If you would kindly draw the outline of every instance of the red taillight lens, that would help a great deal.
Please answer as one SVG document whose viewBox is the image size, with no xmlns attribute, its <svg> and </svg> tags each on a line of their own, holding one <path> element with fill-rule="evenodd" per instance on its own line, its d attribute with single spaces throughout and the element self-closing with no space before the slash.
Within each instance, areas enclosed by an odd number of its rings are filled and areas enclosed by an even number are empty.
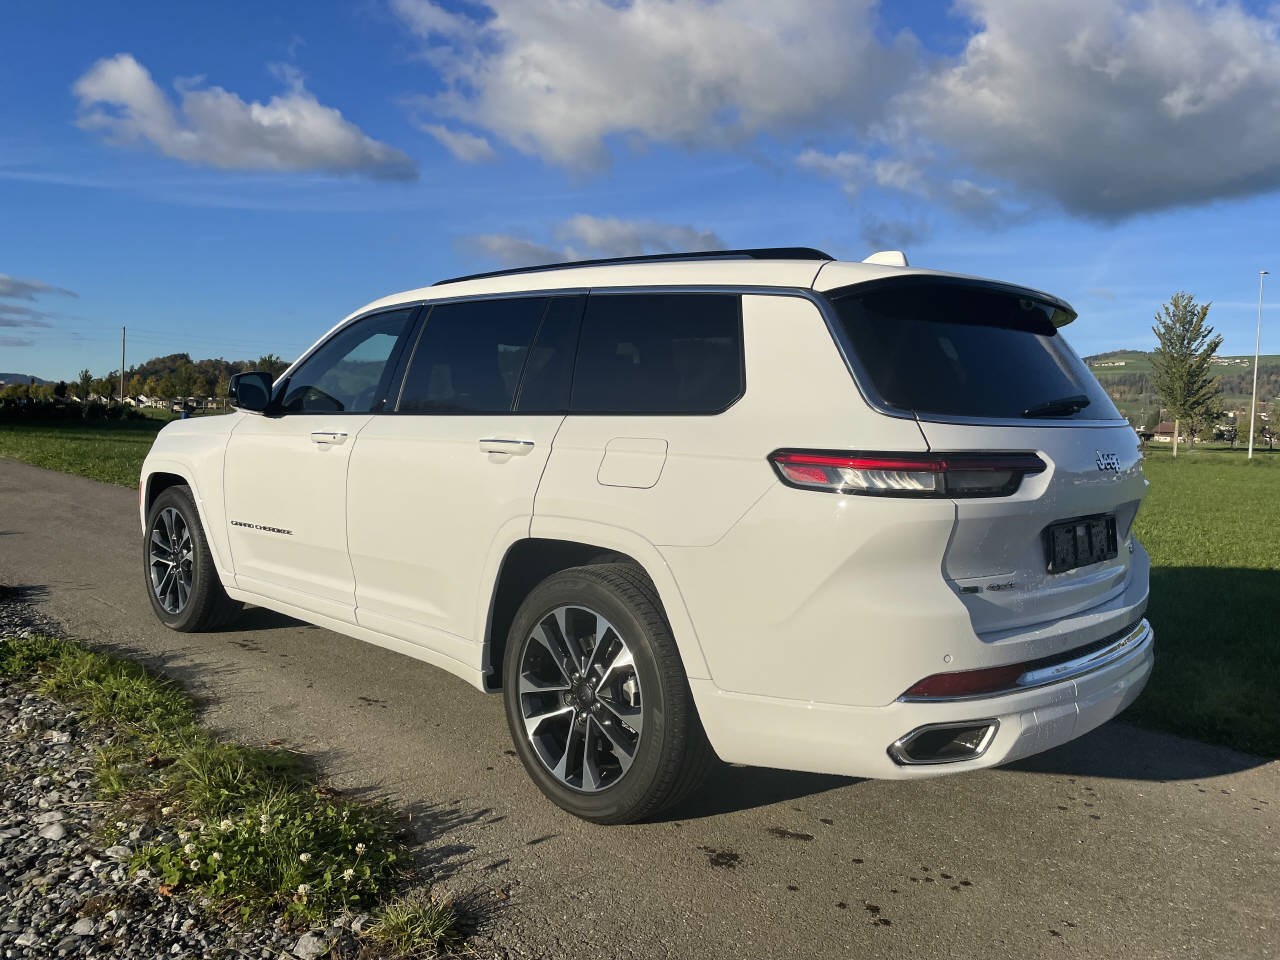
<svg viewBox="0 0 1280 960">
<path fill-rule="evenodd" d="M 998 667 L 938 674 L 926 678 L 916 683 L 903 694 L 903 698 L 944 698 L 970 696 L 1000 692 L 1014 688 L 1018 679 L 1027 669 L 1027 664 L 1012 664 Z"/>
<path fill-rule="evenodd" d="M 1017 490 L 1024 476 L 1043 472 L 1047 467 L 1039 457 L 1030 453 L 901 454 L 841 453 L 814 451 L 780 450 L 770 455 L 769 459 L 783 482 L 794 487 L 840 493 L 889 496 L 962 498 L 973 497 L 1008 496 Z"/>
</svg>

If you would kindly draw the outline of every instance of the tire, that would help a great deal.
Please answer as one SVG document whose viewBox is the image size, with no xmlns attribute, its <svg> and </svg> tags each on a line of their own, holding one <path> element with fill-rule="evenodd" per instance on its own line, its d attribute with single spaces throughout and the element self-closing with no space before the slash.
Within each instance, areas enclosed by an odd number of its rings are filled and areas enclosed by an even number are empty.
<svg viewBox="0 0 1280 960">
<path fill-rule="evenodd" d="M 201 632 L 217 629 L 230 623 L 241 612 L 242 604 L 229 598 L 223 589 L 189 487 L 177 485 L 166 489 L 157 496 L 149 511 L 142 549 L 145 587 L 155 615 L 166 626 L 178 632 Z"/>
<path fill-rule="evenodd" d="M 713 756 L 695 708 L 677 647 L 652 583 L 641 569 L 630 563 L 609 563 L 565 569 L 546 578 L 531 591 L 516 613 L 508 640 L 504 666 L 504 705 L 515 748 L 532 780 L 551 801 L 578 817 L 601 824 L 628 823 L 650 817 L 679 802 L 699 784 Z"/>
</svg>

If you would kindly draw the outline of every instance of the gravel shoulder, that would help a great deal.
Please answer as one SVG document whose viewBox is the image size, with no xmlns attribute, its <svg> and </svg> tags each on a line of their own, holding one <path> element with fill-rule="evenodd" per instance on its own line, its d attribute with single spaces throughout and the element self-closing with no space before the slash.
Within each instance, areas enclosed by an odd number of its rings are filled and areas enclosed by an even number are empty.
<svg viewBox="0 0 1280 960">
<path fill-rule="evenodd" d="M 22 683 L 0 678 L 0 893 L 0 956 L 11 958 L 75 957 L 87 960 L 124 957 L 225 958 L 274 958 L 294 948 L 300 935 L 273 923 L 251 926 L 228 923 L 192 900 L 158 895 L 154 878 L 144 873 L 130 876 L 126 862 L 140 843 L 173 839 L 144 824 L 121 821 L 103 823 L 104 805 L 93 800 L 95 750 L 111 746 L 111 733 L 84 723 L 78 711 L 31 691 Z M 0 636 L 24 637 L 33 632 L 60 636 L 60 627 L 11 596 L 0 596 Z M 102 840 L 104 829 L 118 835 L 114 843 Z"/>
<path fill-rule="evenodd" d="M 438 875 L 458 890 L 495 890 L 502 903 L 474 942 L 479 950 L 519 957 L 591 958 L 1000 957 L 1274 957 L 1280 952 L 1275 896 L 1280 885 L 1280 763 L 1112 722 L 1073 744 L 1009 768 L 915 783 L 865 782 L 722 766 L 702 794 L 659 822 L 605 829 L 570 818 L 543 801 L 512 757 L 500 703 L 423 664 L 263 611 L 248 611 L 232 632 L 190 636 L 172 634 L 153 622 L 140 584 L 136 493 L 0 460 L 0 582 L 28 586 L 40 609 L 72 632 L 157 667 L 199 693 L 210 724 L 247 742 L 281 740 L 319 758 L 336 786 L 392 796 L 435 840 Z"/>
</svg>

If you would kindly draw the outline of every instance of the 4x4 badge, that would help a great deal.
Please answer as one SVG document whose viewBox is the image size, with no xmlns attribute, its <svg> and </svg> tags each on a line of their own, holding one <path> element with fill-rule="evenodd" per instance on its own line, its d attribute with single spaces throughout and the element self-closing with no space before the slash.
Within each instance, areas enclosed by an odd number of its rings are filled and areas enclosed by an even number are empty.
<svg viewBox="0 0 1280 960">
<path fill-rule="evenodd" d="M 1104 453 L 1097 451 L 1097 457 L 1096 462 L 1097 466 L 1100 471 L 1110 471 L 1118 473 L 1120 469 L 1118 457 L 1115 453 Z"/>
</svg>

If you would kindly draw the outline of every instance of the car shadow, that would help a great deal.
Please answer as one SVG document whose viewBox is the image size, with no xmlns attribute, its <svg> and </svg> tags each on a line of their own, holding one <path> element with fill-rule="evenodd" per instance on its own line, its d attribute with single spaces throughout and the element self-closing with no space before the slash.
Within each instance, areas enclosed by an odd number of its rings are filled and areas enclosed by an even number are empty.
<svg viewBox="0 0 1280 960">
<path fill-rule="evenodd" d="M 218 632 L 225 633 L 255 632 L 276 629 L 293 628 L 320 629 L 312 624 L 302 621 L 263 607 L 249 606 L 228 625 Z"/>
<path fill-rule="evenodd" d="M 1011 763 L 1003 769 L 1016 771 L 1146 781 L 1196 780 L 1242 772 L 1267 764 L 1266 758 L 1158 731 L 1146 729 L 1117 719 L 1075 740 L 1046 752 Z"/>
<path fill-rule="evenodd" d="M 732 765 L 714 759 L 702 786 L 684 801 L 652 818 L 651 822 L 662 822 L 694 820 L 791 801 L 860 783 L 857 778 Z"/>
</svg>

